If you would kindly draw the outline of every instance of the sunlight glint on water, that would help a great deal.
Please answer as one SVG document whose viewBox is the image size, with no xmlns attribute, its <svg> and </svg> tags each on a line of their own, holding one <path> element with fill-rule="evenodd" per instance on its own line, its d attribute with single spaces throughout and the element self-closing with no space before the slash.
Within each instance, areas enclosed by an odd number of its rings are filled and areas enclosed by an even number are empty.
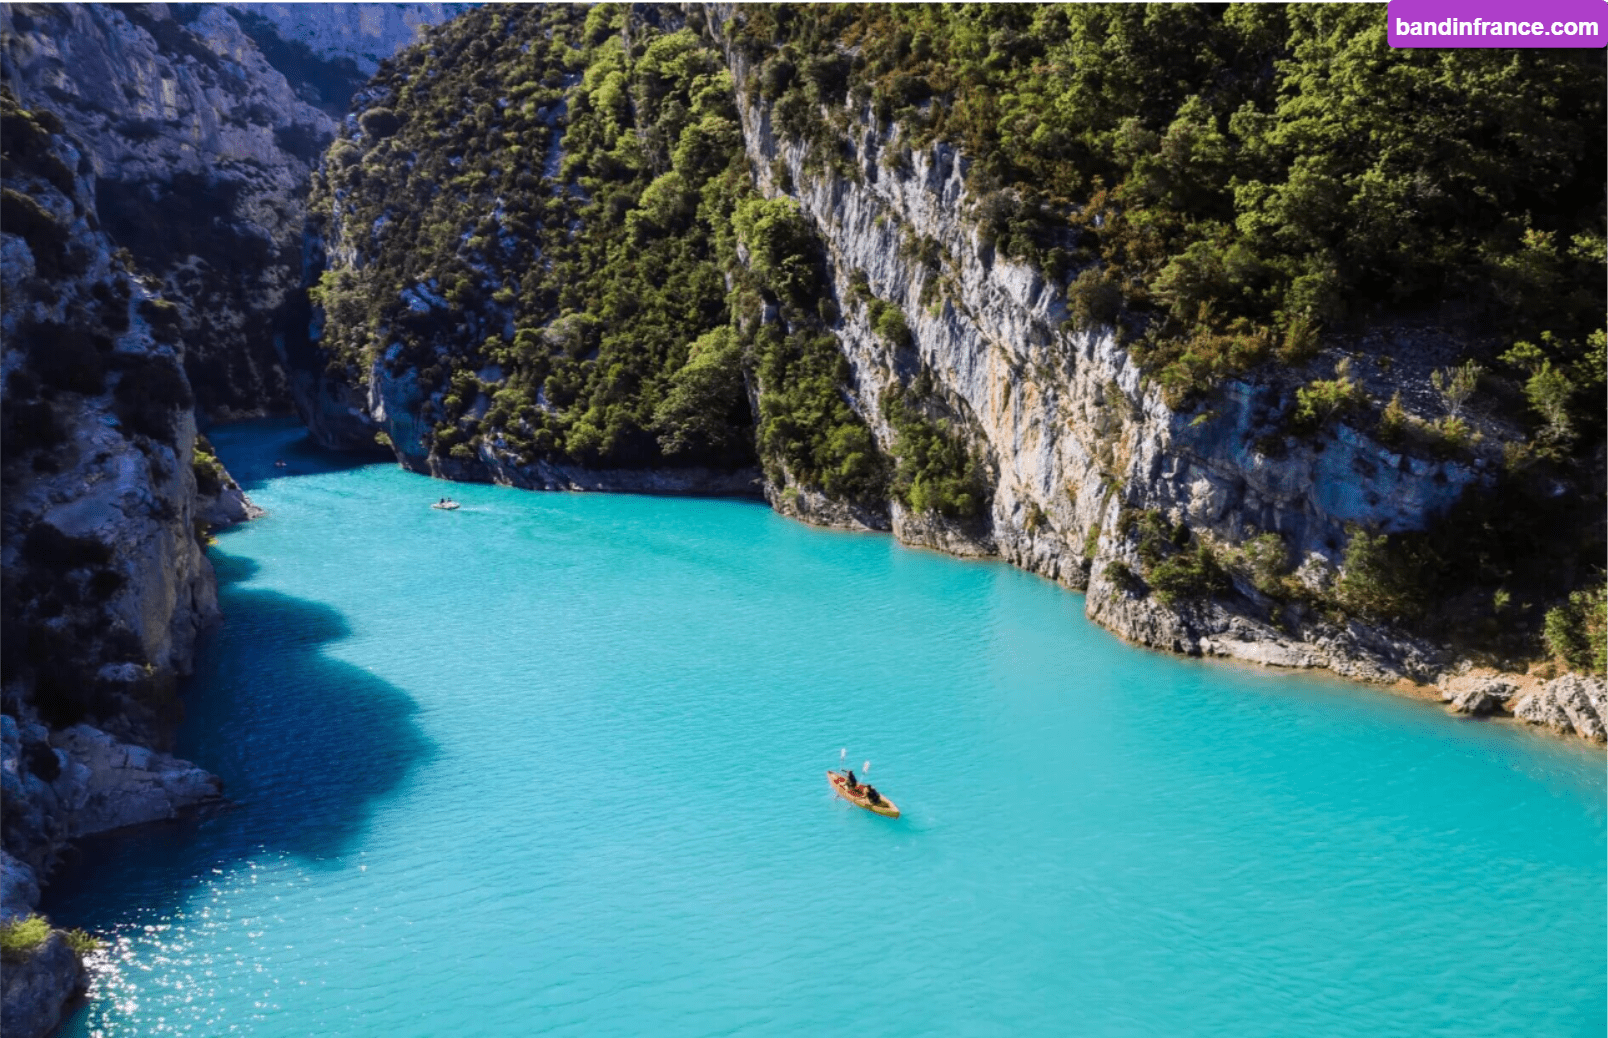
<svg viewBox="0 0 1608 1038">
<path fill-rule="evenodd" d="M 827 1035 L 1600 1035 L 1604 1029 L 1604 782 L 1601 750 L 1510 727 L 1448 720 L 1434 707 L 1323 679 L 1180 660 L 1132 649 L 1082 621 L 1081 598 L 1005 565 L 966 563 L 898 547 L 889 537 L 813 531 L 746 503 L 451 487 L 461 512 L 430 511 L 444 486 L 385 465 L 340 468 L 284 422 L 215 430 L 218 450 L 270 517 L 225 534 L 214 552 L 228 623 L 203 646 L 180 751 L 224 776 L 238 810 L 93 848 L 49 894 L 58 921 L 110 936 L 96 1000 L 67 1027 L 68 1035 Z M 823 775 L 844 748 L 906 812 L 892 823 L 832 800 Z"/>
</svg>

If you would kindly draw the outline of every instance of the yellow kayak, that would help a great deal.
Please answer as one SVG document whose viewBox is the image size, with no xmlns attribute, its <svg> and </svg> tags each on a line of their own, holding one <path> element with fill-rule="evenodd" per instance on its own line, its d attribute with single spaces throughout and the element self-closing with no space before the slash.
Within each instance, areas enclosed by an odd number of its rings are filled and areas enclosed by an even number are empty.
<svg viewBox="0 0 1608 1038">
<path fill-rule="evenodd" d="M 895 818 L 901 816 L 897 806 L 879 794 L 879 801 L 874 805 L 864 792 L 866 787 L 862 785 L 850 791 L 846 774 L 828 770 L 826 774 L 835 792 L 844 799 L 862 808 L 886 817 Z"/>
</svg>

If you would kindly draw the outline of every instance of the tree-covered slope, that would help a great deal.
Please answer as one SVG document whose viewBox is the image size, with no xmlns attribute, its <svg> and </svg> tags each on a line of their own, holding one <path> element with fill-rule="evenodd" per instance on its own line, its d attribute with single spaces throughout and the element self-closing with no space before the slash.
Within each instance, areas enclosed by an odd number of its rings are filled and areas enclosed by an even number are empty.
<svg viewBox="0 0 1608 1038">
<path fill-rule="evenodd" d="M 1333 551 L 1343 579 L 1310 599 L 1331 615 L 1403 623 L 1446 639 L 1517 652 L 1538 630 L 1544 605 L 1581 583 L 1591 587 L 1546 616 L 1550 647 L 1602 669 L 1604 278 L 1604 53 L 1599 50 L 1390 50 L 1377 5 L 816 5 L 723 9 L 719 31 L 749 70 L 742 89 L 781 140 L 804 148 L 803 171 L 836 179 L 860 177 L 866 128 L 886 144 L 878 165 L 897 176 L 936 143 L 960 149 L 978 253 L 1027 264 L 1066 290 L 1066 333 L 1109 328 L 1168 404 L 1205 432 L 1250 391 L 1269 400 L 1241 472 L 1339 437 L 1379 444 L 1385 466 L 1472 465 L 1479 474 L 1455 506 L 1427 510 L 1407 529 L 1359 522 Z M 955 275 L 958 257 L 904 228 L 900 248 L 925 259 L 922 306 Z M 1197 600 L 1229 590 L 1205 577 L 1212 566 L 1171 564 L 1158 556 L 1143 568 L 1168 585 L 1183 571 Z M 1362 460 L 1341 477 L 1372 498 L 1374 462 Z M 1268 585 L 1242 557 L 1237 590 L 1262 594 Z M 1279 545 L 1285 573 L 1300 560 Z"/>
<path fill-rule="evenodd" d="M 385 67 L 360 101 L 361 114 L 333 148 L 318 186 L 330 247 L 340 254 L 314 295 L 325 307 L 324 345 L 360 379 L 376 361 L 393 370 L 415 369 L 429 404 L 425 446 L 460 459 L 474 458 L 473 444 L 490 433 L 520 456 L 563 456 L 591 465 L 640 466 L 679 461 L 737 464 L 753 457 L 748 405 L 734 357 L 712 331 L 728 322 L 719 237 L 730 234 L 732 164 L 740 158 L 728 77 L 716 53 L 692 34 L 641 29 L 651 41 L 628 41 L 618 11 L 554 6 L 479 12 Z"/>
<path fill-rule="evenodd" d="M 732 39 L 761 67 L 751 86 L 773 101 L 781 129 L 833 151 L 844 113 L 868 108 L 877 122 L 903 124 L 914 147 L 931 140 L 953 141 L 973 162 L 968 177 L 985 198 L 975 218 L 1003 255 L 1028 259 L 1050 272 L 1085 271 L 1072 286 L 1073 302 L 1087 315 L 1109 315 L 1118 297 L 1147 317 L 1132 346 L 1177 398 L 1225 375 L 1301 355 L 1319 329 L 1452 304 L 1512 340 L 1532 341 L 1578 393 L 1576 416 L 1599 428 L 1604 298 L 1604 56 L 1601 50 L 1452 49 L 1391 50 L 1380 4 L 1104 5 L 789 5 L 744 11 Z M 1527 356 L 1507 369 L 1527 374 L 1541 362 Z"/>
<path fill-rule="evenodd" d="M 574 471 L 762 469 L 770 499 L 798 515 L 894 528 L 917 542 L 1007 556 L 1080 587 L 1111 566 L 1110 587 L 1179 614 L 1223 600 L 1272 632 L 1363 621 L 1533 645 L 1547 609 L 1581 586 L 1599 589 L 1560 612 L 1576 645 L 1600 619 L 1604 253 L 1604 61 L 1601 51 L 1391 51 L 1375 5 L 1121 5 L 481 7 L 381 68 L 326 157 L 311 207 L 328 268 L 315 291 L 331 375 L 358 389 L 372 424 L 408 464 L 450 476 L 575 486 Z M 569 466 L 563 479 L 519 477 L 543 466 Z"/>
</svg>

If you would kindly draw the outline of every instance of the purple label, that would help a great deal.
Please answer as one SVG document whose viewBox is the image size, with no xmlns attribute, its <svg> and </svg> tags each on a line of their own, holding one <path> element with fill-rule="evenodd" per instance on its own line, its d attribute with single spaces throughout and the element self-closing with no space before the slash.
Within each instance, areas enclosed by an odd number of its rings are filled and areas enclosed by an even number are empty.
<svg viewBox="0 0 1608 1038">
<path fill-rule="evenodd" d="M 1389 0 L 1389 44 L 1398 48 L 1467 48 L 1514 47 L 1537 48 L 1598 48 L 1608 45 L 1608 4 L 1601 0 Z"/>
</svg>

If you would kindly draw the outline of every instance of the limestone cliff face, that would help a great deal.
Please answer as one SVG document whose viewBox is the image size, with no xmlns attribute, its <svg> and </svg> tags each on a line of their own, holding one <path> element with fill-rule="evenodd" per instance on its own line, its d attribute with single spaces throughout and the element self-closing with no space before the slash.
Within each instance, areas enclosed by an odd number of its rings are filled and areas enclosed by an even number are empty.
<svg viewBox="0 0 1608 1038">
<path fill-rule="evenodd" d="M 3 232 L 3 277 L 4 391 L 8 414 L 3 521 L 8 621 L 7 649 L 19 649 L 33 672 L 31 682 L 15 677 L 22 658 L 8 665 L 8 701 L 18 681 L 38 686 L 57 640 L 89 635 L 71 654 L 78 668 L 102 667 L 90 676 L 113 686 L 145 683 L 147 667 L 169 674 L 187 672 L 196 632 L 218 615 L 213 577 L 196 526 L 195 424 L 171 307 L 120 256 L 96 221 L 94 175 L 81 149 L 46 116 L 8 110 L 7 131 L 32 137 L 32 158 L 12 163 L 6 174 L 8 214 L 25 214 L 26 221 L 8 220 Z M 124 717 L 130 735 L 155 719 L 154 711 L 145 717 Z M 55 690 L 55 672 L 43 683 Z"/>
<path fill-rule="evenodd" d="M 166 816 L 220 795 L 216 777 L 140 745 L 166 741 L 178 716 L 173 679 L 189 670 L 197 633 L 219 616 L 214 575 L 202 548 L 206 527 L 197 490 L 196 430 L 177 309 L 120 254 L 97 220 L 94 166 L 52 113 L 21 108 L 9 93 L 0 99 L 5 161 L 0 238 L 0 369 L 3 373 L 4 455 L 0 467 L 0 571 L 4 669 L 0 729 L 0 841 L 7 856 L 0 914 L 25 914 L 64 840 Z M 7 1033 L 45 1034 L 80 981 L 79 960 L 58 934 L 6 974 L 3 1009 Z M 220 522 L 249 515 L 252 508 L 218 466 L 208 504 Z"/>
<path fill-rule="evenodd" d="M 247 3 L 229 6 L 229 13 L 246 29 L 273 64 L 293 82 L 304 96 L 327 89 L 329 77 L 341 74 L 347 66 L 365 81 L 375 73 L 380 63 L 414 40 L 420 27 L 440 24 L 476 5 L 468 3 L 384 3 L 362 4 L 322 3 Z M 297 82 L 299 72 L 306 83 Z M 322 82 L 314 74 L 322 72 Z"/>
<path fill-rule="evenodd" d="M 1288 666 L 1324 666 L 1371 680 L 1428 675 L 1437 663 L 1430 647 L 1354 623 L 1342 628 L 1298 609 L 1272 612 L 1248 584 L 1210 604 L 1170 607 L 1106 575 L 1114 562 L 1139 570 L 1133 542 L 1118 529 L 1123 510 L 1156 510 L 1215 545 L 1233 546 L 1263 531 L 1280 534 L 1293 559 L 1332 579 L 1353 525 L 1386 534 L 1419 529 L 1481 478 L 1485 465 L 1404 457 L 1344 423 L 1305 439 L 1271 435 L 1287 381 L 1229 382 L 1209 407 L 1174 412 L 1107 328 L 1072 330 L 1061 283 L 998 256 L 976 233 L 964 157 L 943 143 L 911 152 L 897 136 L 850 119 L 851 176 L 811 171 L 806 146 L 779 138 L 763 101 L 742 102 L 744 138 L 758 186 L 767 195 L 791 194 L 816 223 L 844 317 L 837 336 L 853 368 L 855 405 L 887 452 L 896 439 L 880 405 L 884 393 L 926 371 L 938 405 L 964 426 L 995 477 L 991 512 L 969 526 L 892 507 L 893 530 L 902 540 L 963 555 L 996 555 L 1074 588 L 1087 588 L 1089 617 L 1134 641 L 1180 652 L 1225 655 Z M 851 303 L 857 273 L 874 296 L 900 307 L 914 336 L 909 349 L 893 348 L 873 333 L 866 308 Z M 835 523 L 831 510 L 799 508 L 782 487 L 769 492 L 784 511 Z M 918 259 L 912 240 L 937 243 L 937 264 Z M 727 52 L 740 87 L 750 72 L 740 54 Z"/>
<path fill-rule="evenodd" d="M 96 175 L 99 217 L 116 245 L 130 250 L 143 268 L 159 277 L 164 295 L 178 305 L 188 349 L 186 363 L 203 419 L 223 419 L 286 409 L 290 405 L 287 366 L 307 355 L 302 246 L 307 181 L 350 94 L 383 58 L 411 40 L 417 26 L 450 17 L 459 5 L 248 5 L 239 11 L 219 5 L 16 5 L 0 9 L 5 44 L 0 67 L 5 82 L 26 105 L 51 108 L 81 143 Z"/>
<path fill-rule="evenodd" d="M 1183 653 L 1223 655 L 1285 666 L 1324 667 L 1367 679 L 1428 678 L 1445 662 L 1434 647 L 1316 606 L 1341 575 L 1346 548 L 1358 529 L 1377 535 L 1421 530 L 1496 470 L 1489 452 L 1440 458 L 1399 453 L 1343 418 L 1297 436 L 1283 422 L 1298 385 L 1329 375 L 1348 352 L 1369 389 L 1404 380 L 1360 350 L 1331 347 L 1302 369 L 1271 371 L 1218 386 L 1205 403 L 1175 407 L 1121 343 L 1141 319 L 1126 314 L 1113 326 L 1075 327 L 1066 301 L 1068 281 L 1002 257 L 980 233 L 966 156 L 941 143 L 911 150 L 897 129 L 878 129 L 863 111 L 824 112 L 838 148 L 831 161 L 811 161 L 808 145 L 779 136 L 739 48 L 724 48 L 736 85 L 743 144 L 759 192 L 796 199 L 824 246 L 836 318 L 830 328 L 851 369 L 846 401 L 869 427 L 883 456 L 896 456 L 900 437 L 888 401 L 920 391 L 920 408 L 958 430 L 987 475 L 989 505 L 984 514 L 964 521 L 912 510 L 900 500 L 850 506 L 783 477 L 760 487 L 777 510 L 810 522 L 891 530 L 905 542 L 972 557 L 999 557 L 1087 593 L 1088 616 L 1133 641 Z M 392 344 L 347 386 L 323 380 L 308 422 L 326 443 L 360 446 L 382 434 L 404 466 L 451 479 L 487 479 L 536 488 L 656 489 L 733 493 L 730 478 L 587 471 L 547 463 L 519 464 L 494 433 L 472 444 L 473 456 L 443 458 L 428 447 L 429 416 L 440 415 L 443 390 L 425 391 Z M 1133 526 L 1138 515 L 1166 525 L 1229 563 L 1218 588 L 1196 596 L 1159 593 L 1138 576 L 1154 568 Z M 1242 545 L 1270 534 L 1306 594 L 1269 597 L 1242 564 Z M 360 271 L 370 228 L 348 228 L 338 199 L 322 228 L 331 268 Z M 403 292 L 408 309 L 456 317 L 439 287 L 424 284 Z M 868 298 L 902 313 L 910 339 L 877 333 Z M 728 10 L 711 5 L 706 22 L 718 42 Z M 493 367 L 475 373 L 481 386 L 497 386 L 503 376 Z M 488 402 L 483 392 L 465 411 L 484 415 Z M 1434 344 L 1417 343 L 1413 352 L 1437 356 Z"/>
</svg>

